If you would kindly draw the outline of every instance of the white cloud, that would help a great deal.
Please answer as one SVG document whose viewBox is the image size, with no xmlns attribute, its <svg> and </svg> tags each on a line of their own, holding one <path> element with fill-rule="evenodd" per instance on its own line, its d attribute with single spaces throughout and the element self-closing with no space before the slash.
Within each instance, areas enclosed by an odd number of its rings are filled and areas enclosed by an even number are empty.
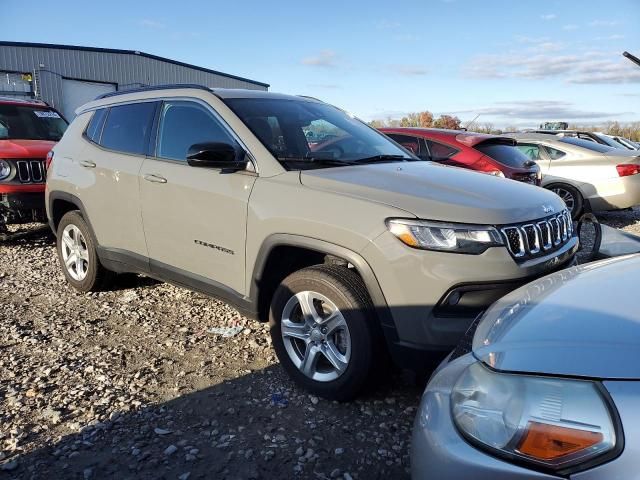
<svg viewBox="0 0 640 480">
<path fill-rule="evenodd" d="M 525 120 L 546 120 L 556 118 L 560 118 L 570 120 L 594 120 L 612 118 L 616 118 L 631 112 L 608 112 L 588 110 L 582 110 L 575 107 L 575 105 L 569 102 L 552 100 L 523 100 L 525 101 L 502 102 L 497 102 L 492 106 L 475 109 L 452 112 L 453 114 L 462 115 L 475 115 L 480 114 L 484 116 L 497 117 L 509 121 L 520 119 Z"/>
<path fill-rule="evenodd" d="M 421 76 L 429 74 L 429 70 L 421 66 L 417 65 L 390 65 L 388 69 L 389 71 L 405 76 Z"/>
<path fill-rule="evenodd" d="M 393 21 L 385 19 L 383 20 L 377 21 L 375 24 L 376 28 L 384 30 L 392 29 L 396 29 L 401 27 L 401 23 L 397 21 Z"/>
<path fill-rule="evenodd" d="M 540 53 L 532 55 L 523 55 L 519 53 L 495 54 L 482 55 L 474 58 L 465 69 L 465 73 L 470 77 L 483 78 L 520 78 L 540 80 L 542 79 L 557 78 L 569 83 L 582 84 L 611 84 L 640 83 L 640 69 L 623 59 L 599 52 L 585 52 L 580 54 L 561 55 L 546 53 Z"/>
<path fill-rule="evenodd" d="M 157 29 L 161 29 L 165 28 L 165 24 L 162 23 L 156 20 L 150 19 L 142 19 L 139 23 L 141 26 L 149 28 Z"/>
<path fill-rule="evenodd" d="M 570 31 L 576 30 L 579 28 L 578 25 L 572 24 L 567 24 L 562 27 L 563 30 Z"/>
<path fill-rule="evenodd" d="M 541 19 L 546 21 L 553 20 L 557 18 L 557 15 L 555 14 L 545 14 L 540 16 Z"/>
<path fill-rule="evenodd" d="M 602 20 L 595 20 L 588 23 L 588 26 L 593 27 L 612 27 L 620 24 L 619 23 L 618 21 Z"/>
<path fill-rule="evenodd" d="M 323 50 L 316 55 L 304 58 L 301 62 L 302 64 L 310 66 L 314 66 L 328 68 L 333 68 L 337 66 L 336 62 L 337 58 L 336 52 L 329 50 Z"/>
</svg>

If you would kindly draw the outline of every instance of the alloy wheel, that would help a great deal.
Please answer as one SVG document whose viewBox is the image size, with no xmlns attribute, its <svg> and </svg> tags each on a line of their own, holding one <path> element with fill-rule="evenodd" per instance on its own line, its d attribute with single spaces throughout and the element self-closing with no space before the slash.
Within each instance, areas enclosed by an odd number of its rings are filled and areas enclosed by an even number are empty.
<svg viewBox="0 0 640 480">
<path fill-rule="evenodd" d="M 70 277 L 77 281 L 83 281 L 87 276 L 89 265 L 89 253 L 85 239 L 79 228 L 73 224 L 69 224 L 64 228 L 61 240 L 61 250 L 64 264 Z"/>
<path fill-rule="evenodd" d="M 326 297 L 316 292 L 308 291 L 302 291 L 291 297 L 286 304 L 283 310 L 281 320 L 281 332 L 285 348 L 294 365 L 306 376 L 314 381 L 328 382 L 336 379 L 346 371 L 351 355 L 351 338 L 345 318 L 335 304 Z"/>
<path fill-rule="evenodd" d="M 561 187 L 555 187 L 550 190 L 558 195 L 564 202 L 567 207 L 572 214 L 574 213 L 574 209 L 575 207 L 576 201 L 573 194 L 569 191 Z"/>
</svg>

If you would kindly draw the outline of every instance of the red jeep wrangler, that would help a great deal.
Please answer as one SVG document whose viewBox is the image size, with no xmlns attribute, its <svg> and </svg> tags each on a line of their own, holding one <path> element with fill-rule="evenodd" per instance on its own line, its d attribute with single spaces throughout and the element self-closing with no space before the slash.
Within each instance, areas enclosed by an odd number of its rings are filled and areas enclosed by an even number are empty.
<svg viewBox="0 0 640 480">
<path fill-rule="evenodd" d="M 44 198 L 47 154 L 63 134 L 68 125 L 65 119 L 54 109 L 42 102 L 13 99 L 0 97 L 0 234 L 6 233 L 6 224 L 42 221 L 46 220 Z"/>
</svg>

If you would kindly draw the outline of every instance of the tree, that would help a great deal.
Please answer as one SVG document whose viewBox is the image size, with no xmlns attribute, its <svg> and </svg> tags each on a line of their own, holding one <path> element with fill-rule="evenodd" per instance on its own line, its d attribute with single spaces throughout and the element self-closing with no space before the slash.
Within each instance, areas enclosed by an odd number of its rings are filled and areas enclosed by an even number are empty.
<svg viewBox="0 0 640 480">
<path fill-rule="evenodd" d="M 381 128 L 385 126 L 385 124 L 384 120 L 376 119 L 374 119 L 368 123 L 369 125 L 370 126 L 377 129 L 377 128 Z"/>
<path fill-rule="evenodd" d="M 433 125 L 435 128 L 452 129 L 459 129 L 461 121 L 457 116 L 446 115 L 442 115 L 437 119 L 436 119 Z"/>
<path fill-rule="evenodd" d="M 433 126 L 434 119 L 433 114 L 429 111 L 423 111 L 418 114 L 419 119 L 418 120 L 419 126 L 423 128 L 429 128 Z"/>
</svg>

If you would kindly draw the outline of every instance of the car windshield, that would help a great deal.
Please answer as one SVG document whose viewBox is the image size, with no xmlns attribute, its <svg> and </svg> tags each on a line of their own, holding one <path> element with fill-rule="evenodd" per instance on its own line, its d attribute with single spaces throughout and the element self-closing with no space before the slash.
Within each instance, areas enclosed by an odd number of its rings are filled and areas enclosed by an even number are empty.
<svg viewBox="0 0 640 480">
<path fill-rule="evenodd" d="M 601 153 L 607 153 L 616 150 L 614 147 L 610 147 L 606 145 L 600 144 L 589 140 L 585 140 L 573 137 L 561 137 L 559 141 L 584 148 Z"/>
<path fill-rule="evenodd" d="M 19 140 L 42 140 L 59 141 L 67 127 L 67 123 L 58 113 L 51 109 L 47 108 L 41 108 L 27 105 L 5 104 L 0 104 L 0 140 L 4 139 Z"/>
<path fill-rule="evenodd" d="M 224 101 L 240 118 L 274 156 L 288 169 L 301 169 L 383 162 L 416 161 L 416 157 L 358 119 L 333 106 L 308 99 L 235 98 Z"/>
</svg>

